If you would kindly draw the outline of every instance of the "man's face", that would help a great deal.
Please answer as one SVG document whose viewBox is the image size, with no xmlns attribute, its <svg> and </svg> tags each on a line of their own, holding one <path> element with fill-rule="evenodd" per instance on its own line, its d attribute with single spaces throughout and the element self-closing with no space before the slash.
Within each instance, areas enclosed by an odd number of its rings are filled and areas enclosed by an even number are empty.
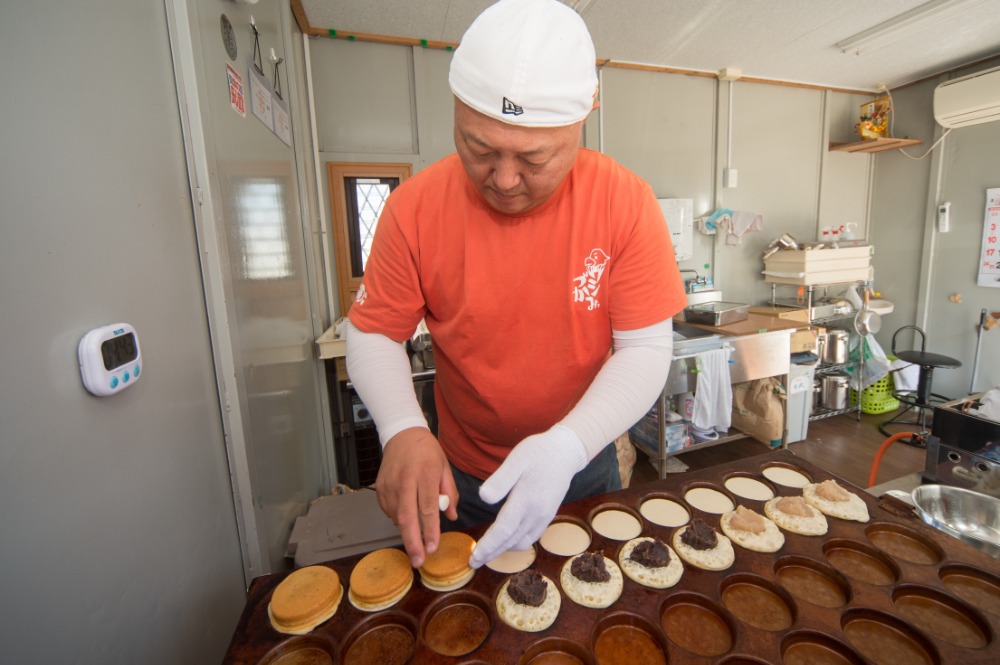
<svg viewBox="0 0 1000 665">
<path fill-rule="evenodd" d="M 477 112 L 456 98 L 454 135 L 457 151 L 472 182 L 489 206 L 501 213 L 515 215 L 528 211 L 545 202 L 557 189 L 572 168 L 580 142 L 583 121 L 569 126 L 548 128 L 522 127 L 507 124 Z"/>
</svg>

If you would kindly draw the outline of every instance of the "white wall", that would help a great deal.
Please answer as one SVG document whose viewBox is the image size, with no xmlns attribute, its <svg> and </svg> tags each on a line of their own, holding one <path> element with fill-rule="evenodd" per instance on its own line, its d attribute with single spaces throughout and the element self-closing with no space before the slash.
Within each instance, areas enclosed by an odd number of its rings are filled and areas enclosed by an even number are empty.
<svg viewBox="0 0 1000 665">
<path fill-rule="evenodd" d="M 882 153 L 877 157 L 872 217 L 875 248 L 876 285 L 895 306 L 894 312 L 884 318 L 879 341 L 889 352 L 893 332 L 904 325 L 919 325 L 927 335 L 927 350 L 960 360 L 962 368 L 935 370 L 933 391 L 954 398 L 1000 385 L 1000 334 L 995 329 L 982 335 L 977 385 L 971 384 L 976 344 L 976 329 L 982 309 L 1000 312 L 1000 288 L 976 286 L 982 238 L 986 189 L 1000 187 L 1000 121 L 955 129 L 924 159 L 913 160 L 900 153 Z M 906 151 L 915 156 L 923 156 L 944 130 L 932 118 L 933 89 L 942 81 L 1000 64 L 998 59 L 893 92 L 896 135 L 921 139 L 925 142 Z M 951 230 L 940 234 L 934 221 L 937 203 L 951 201 Z M 912 348 L 909 332 L 899 335 L 897 349 Z"/>
<path fill-rule="evenodd" d="M 854 222 L 861 238 L 866 230 L 872 157 L 828 152 L 828 140 L 849 141 L 864 96 L 802 88 L 739 82 L 733 83 L 733 164 L 739 174 L 737 189 L 723 189 L 721 177 L 727 158 L 729 85 L 708 77 L 606 67 L 602 68 L 601 108 L 588 119 L 584 144 L 607 153 L 650 182 L 658 198 L 693 198 L 696 218 L 723 207 L 763 214 L 765 231 L 746 235 L 737 246 L 728 245 L 720 238 L 696 234 L 693 257 L 680 265 L 713 277 L 727 300 L 756 303 L 770 298 L 770 288 L 763 282 L 761 252 L 772 239 L 786 232 L 803 241 L 815 240 L 822 225 Z M 450 53 L 430 49 L 319 38 L 310 41 L 322 161 L 408 162 L 417 170 L 455 150 L 452 138 L 452 99 L 447 83 Z"/>
<path fill-rule="evenodd" d="M 59 4 L 16 0 L 0 6 L 0 38 L 7 63 L 0 71 L 4 100 L 0 138 L 0 304 L 0 589 L 0 660 L 10 663 L 192 663 L 220 661 L 243 605 L 245 587 L 201 279 L 163 2 L 126 0 Z M 146 369 L 138 383 L 120 395 L 99 399 L 84 391 L 77 366 L 77 343 L 88 328 L 124 320 L 138 329 Z"/>
</svg>

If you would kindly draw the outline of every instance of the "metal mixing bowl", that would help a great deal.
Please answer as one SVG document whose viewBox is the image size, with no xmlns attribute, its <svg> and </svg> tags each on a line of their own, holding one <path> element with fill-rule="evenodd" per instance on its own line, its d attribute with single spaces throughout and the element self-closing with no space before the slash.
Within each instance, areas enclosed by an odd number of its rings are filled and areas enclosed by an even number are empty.
<svg viewBox="0 0 1000 665">
<path fill-rule="evenodd" d="M 929 484 L 918 487 L 912 493 L 913 502 L 924 522 L 985 552 L 992 557 L 1000 559 L 1000 499 L 967 489 L 944 485 Z"/>
</svg>

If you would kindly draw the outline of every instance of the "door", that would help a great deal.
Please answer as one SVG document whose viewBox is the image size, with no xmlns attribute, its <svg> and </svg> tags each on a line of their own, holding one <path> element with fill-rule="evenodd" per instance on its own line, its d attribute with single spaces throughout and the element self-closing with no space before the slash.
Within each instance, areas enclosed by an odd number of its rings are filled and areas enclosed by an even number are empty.
<svg viewBox="0 0 1000 665">
<path fill-rule="evenodd" d="M 299 205 L 305 170 L 297 163 L 295 146 L 306 144 L 304 130 L 295 123 L 300 104 L 292 49 L 301 48 L 287 2 L 264 0 L 250 6 L 219 0 L 169 0 L 179 19 L 171 38 L 182 105 L 192 191 L 199 202 L 195 214 L 226 440 L 247 579 L 287 567 L 287 539 L 295 518 L 305 513 L 310 500 L 329 491 L 333 481 L 331 440 L 324 411 L 325 384 L 322 365 L 313 352 L 321 307 L 313 286 L 315 272 L 307 242 L 313 232 Z M 275 129 L 278 107 L 283 101 L 290 107 L 290 146 Z M 253 112 L 257 92 L 270 94 L 270 125 Z M 255 64 L 260 65 L 261 88 L 250 85 Z M 275 79 L 280 79 L 281 99 L 276 98 Z"/>
</svg>

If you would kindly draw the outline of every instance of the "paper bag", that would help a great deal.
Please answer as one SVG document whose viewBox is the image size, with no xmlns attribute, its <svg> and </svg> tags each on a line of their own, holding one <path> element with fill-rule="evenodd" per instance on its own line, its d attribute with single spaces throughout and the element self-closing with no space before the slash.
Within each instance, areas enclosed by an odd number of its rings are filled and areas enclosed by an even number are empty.
<svg viewBox="0 0 1000 665">
<path fill-rule="evenodd" d="M 732 385 L 733 401 L 732 426 L 747 435 L 772 447 L 780 445 L 783 436 L 785 419 L 783 401 L 785 397 L 781 383 L 777 378 L 770 377 Z"/>
</svg>

